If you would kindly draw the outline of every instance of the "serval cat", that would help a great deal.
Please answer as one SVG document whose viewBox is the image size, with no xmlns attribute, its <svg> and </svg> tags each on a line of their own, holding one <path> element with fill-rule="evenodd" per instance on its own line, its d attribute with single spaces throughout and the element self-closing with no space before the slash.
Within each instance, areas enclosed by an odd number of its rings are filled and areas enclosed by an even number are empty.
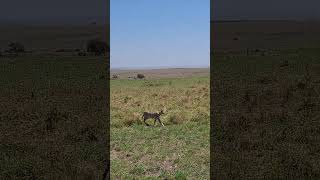
<svg viewBox="0 0 320 180">
<path fill-rule="evenodd" d="M 144 112 L 142 116 L 144 120 L 144 122 L 147 126 L 151 126 L 147 123 L 146 124 L 146 120 L 149 119 L 154 119 L 154 126 L 157 120 L 162 124 L 160 125 L 164 126 L 165 125 L 161 122 L 160 117 L 163 113 L 164 114 L 162 110 L 158 113 L 154 113 Z"/>
</svg>

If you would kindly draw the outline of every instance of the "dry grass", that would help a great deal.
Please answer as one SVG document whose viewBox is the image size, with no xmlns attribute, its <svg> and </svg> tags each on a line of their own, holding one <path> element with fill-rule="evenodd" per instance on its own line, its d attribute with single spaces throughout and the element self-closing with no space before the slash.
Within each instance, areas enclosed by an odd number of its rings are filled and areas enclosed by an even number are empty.
<svg viewBox="0 0 320 180">
<path fill-rule="evenodd" d="M 211 137 L 212 137 L 212 167 L 213 177 L 217 179 L 230 179 L 237 178 L 246 179 L 250 178 L 259 179 L 272 179 L 276 178 L 285 179 L 291 179 L 320 178 L 320 173 L 319 169 L 320 161 L 319 151 L 320 129 L 320 104 L 319 63 L 319 51 L 310 49 L 297 50 L 298 56 L 292 57 L 285 51 L 279 56 L 236 56 L 236 60 L 232 58 L 224 59 L 223 56 L 214 58 L 216 62 L 212 75 L 214 84 L 212 85 L 213 113 Z"/>
<path fill-rule="evenodd" d="M 111 126 L 114 127 L 130 126 L 134 124 L 140 124 L 142 121 L 142 114 L 144 111 L 151 112 L 159 112 L 160 110 L 164 110 L 163 120 L 165 124 L 179 124 L 190 121 L 201 121 L 209 119 L 209 83 L 207 78 L 191 78 L 189 79 L 176 79 L 154 80 L 144 80 L 140 81 L 138 80 L 133 82 L 129 80 L 111 80 Z M 197 85 L 196 87 L 192 85 L 193 83 Z M 178 85 L 174 85 L 177 81 Z"/>
<path fill-rule="evenodd" d="M 52 57 L 43 57 L 33 56 L 31 57 L 19 57 L 15 59 L 14 63 L 10 63 L 9 59 L 2 58 L 0 62 L 0 83 L 0 102 L 0 130 L 1 134 L 0 141 L 1 162 L 0 171 L 1 179 L 64 179 L 68 178 L 85 179 L 97 179 L 101 178 L 107 157 L 107 121 L 108 113 L 106 109 L 107 101 L 105 92 L 106 86 L 106 79 L 100 79 L 97 71 L 103 73 L 102 67 L 106 65 L 102 57 L 87 58 L 71 57 L 60 57 L 61 62 Z"/>
<path fill-rule="evenodd" d="M 168 178 L 209 179 L 209 77 L 197 77 L 141 80 L 111 80 L 111 177 L 115 179 L 119 178 L 123 179 L 132 178 L 144 179 L 151 178 L 158 178 L 163 179 Z M 158 112 L 162 109 L 165 114 L 160 117 L 166 127 L 162 127 L 158 124 L 154 127 L 146 127 L 142 119 L 142 115 L 143 111 Z M 149 120 L 148 123 L 153 125 L 153 120 Z"/>
</svg>

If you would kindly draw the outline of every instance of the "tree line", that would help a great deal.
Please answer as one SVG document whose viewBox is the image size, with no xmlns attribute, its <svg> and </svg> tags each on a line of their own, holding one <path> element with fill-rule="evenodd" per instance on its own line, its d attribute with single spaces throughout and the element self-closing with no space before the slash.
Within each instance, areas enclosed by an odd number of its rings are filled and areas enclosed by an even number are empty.
<svg viewBox="0 0 320 180">
<path fill-rule="evenodd" d="M 110 53 L 110 48 L 108 44 L 105 42 L 98 39 L 91 39 L 86 42 L 86 51 L 80 51 L 79 50 L 78 55 L 83 56 L 88 55 L 86 54 L 90 53 L 97 56 L 104 55 L 106 55 L 109 51 Z M 22 54 L 27 52 L 25 47 L 22 43 L 18 42 L 10 42 L 8 45 L 7 49 L 3 51 L 0 48 L 0 56 L 2 56 L 4 54 L 10 54 L 17 55 Z M 60 52 L 63 52 L 61 49 Z"/>
</svg>

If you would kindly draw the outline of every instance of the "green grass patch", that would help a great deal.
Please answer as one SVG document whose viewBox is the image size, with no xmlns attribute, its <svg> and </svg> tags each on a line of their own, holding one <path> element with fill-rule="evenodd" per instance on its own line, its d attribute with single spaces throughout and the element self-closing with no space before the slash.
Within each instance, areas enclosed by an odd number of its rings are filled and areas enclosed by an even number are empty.
<svg viewBox="0 0 320 180">
<path fill-rule="evenodd" d="M 209 118 L 209 77 L 193 77 L 191 78 L 180 78 L 140 80 L 111 80 L 111 178 L 119 178 L 124 179 L 129 177 L 137 179 L 156 179 L 160 178 L 179 179 L 209 179 Z M 160 117 L 166 127 L 161 127 L 157 121 L 156 126 L 146 127 L 142 120 L 142 114 L 144 111 L 151 112 L 158 112 L 162 109 L 165 114 Z M 148 123 L 153 125 L 153 120 L 149 119 Z"/>
</svg>

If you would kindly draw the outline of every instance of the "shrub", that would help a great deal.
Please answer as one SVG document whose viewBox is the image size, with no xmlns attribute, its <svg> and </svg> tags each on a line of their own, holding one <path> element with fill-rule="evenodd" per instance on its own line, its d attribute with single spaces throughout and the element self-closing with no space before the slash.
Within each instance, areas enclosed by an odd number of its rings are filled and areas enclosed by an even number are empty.
<svg viewBox="0 0 320 180">
<path fill-rule="evenodd" d="M 87 52 L 90 52 L 95 54 L 96 55 L 101 55 L 106 54 L 107 51 L 109 51 L 109 47 L 106 43 L 106 42 L 96 39 L 92 39 L 87 42 Z"/>
<path fill-rule="evenodd" d="M 183 112 L 177 110 L 173 110 L 175 111 L 168 112 L 166 119 L 168 119 L 168 121 L 172 124 L 181 124 L 187 120 L 186 118 L 186 114 Z"/>
<path fill-rule="evenodd" d="M 113 74 L 112 77 L 113 79 L 117 79 L 119 77 L 115 74 Z"/>
<path fill-rule="evenodd" d="M 210 121 L 210 114 L 209 110 L 203 107 L 200 107 L 196 108 L 193 112 L 191 117 L 191 121 L 199 122 L 203 122 Z"/>
<path fill-rule="evenodd" d="M 25 48 L 21 43 L 17 42 L 10 42 L 8 46 L 10 48 L 6 51 L 8 52 L 13 53 L 18 53 L 25 52 Z"/>
<path fill-rule="evenodd" d="M 137 74 L 137 78 L 140 79 L 144 79 L 146 77 L 142 74 Z"/>
<path fill-rule="evenodd" d="M 133 113 L 128 113 L 125 115 L 123 120 L 122 120 L 124 125 L 127 126 L 132 126 L 134 124 L 142 124 L 141 118 L 141 114 L 140 114 L 136 112 L 131 112 Z"/>
<path fill-rule="evenodd" d="M 134 119 L 130 118 L 129 119 L 125 119 L 123 120 L 123 124 L 128 127 L 128 126 L 132 126 L 135 122 Z"/>
</svg>

